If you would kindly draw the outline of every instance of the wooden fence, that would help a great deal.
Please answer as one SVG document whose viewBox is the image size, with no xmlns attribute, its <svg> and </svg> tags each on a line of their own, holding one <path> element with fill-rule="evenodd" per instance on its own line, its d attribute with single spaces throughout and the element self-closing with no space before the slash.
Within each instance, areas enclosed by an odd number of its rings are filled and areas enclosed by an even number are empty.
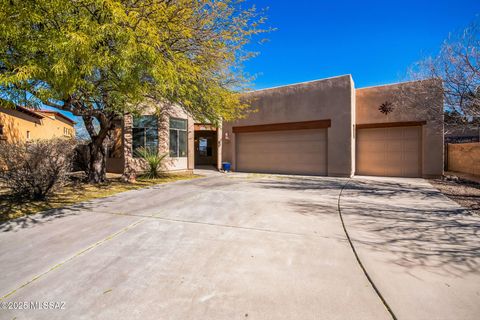
<svg viewBox="0 0 480 320">
<path fill-rule="evenodd" d="M 448 171 L 452 171 L 475 175 L 480 177 L 480 143 L 477 142 L 474 143 L 447 144 L 447 151 L 446 149 L 447 157 L 446 156 L 447 163 L 446 167 Z"/>
</svg>

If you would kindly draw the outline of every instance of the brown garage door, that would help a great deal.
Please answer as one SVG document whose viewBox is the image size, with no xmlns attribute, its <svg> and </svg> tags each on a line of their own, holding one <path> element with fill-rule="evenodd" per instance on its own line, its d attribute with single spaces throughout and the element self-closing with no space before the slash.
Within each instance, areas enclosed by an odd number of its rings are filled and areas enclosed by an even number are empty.
<svg viewBox="0 0 480 320">
<path fill-rule="evenodd" d="M 278 173 L 295 174 L 326 175 L 327 171 L 326 151 L 327 149 L 327 129 L 311 129 L 307 130 L 300 130 L 257 132 L 241 133 L 237 134 L 237 170 L 245 172 Z"/>
<path fill-rule="evenodd" d="M 387 176 L 408 177 L 417 177 L 421 176 L 421 161 L 422 131 L 420 126 L 414 126 L 412 127 L 372 128 L 357 130 L 356 145 L 356 174 L 361 175 Z"/>
</svg>

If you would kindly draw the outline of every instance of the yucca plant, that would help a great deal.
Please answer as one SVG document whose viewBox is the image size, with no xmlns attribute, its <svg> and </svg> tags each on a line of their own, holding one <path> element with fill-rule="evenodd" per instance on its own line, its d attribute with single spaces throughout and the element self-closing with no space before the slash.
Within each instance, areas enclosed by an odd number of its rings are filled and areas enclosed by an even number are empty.
<svg viewBox="0 0 480 320">
<path fill-rule="evenodd" d="M 167 157 L 167 154 L 160 154 L 156 148 L 148 148 L 142 147 L 136 150 L 136 155 L 144 160 L 146 169 L 143 176 L 149 179 L 153 179 L 161 177 L 165 158 Z"/>
</svg>

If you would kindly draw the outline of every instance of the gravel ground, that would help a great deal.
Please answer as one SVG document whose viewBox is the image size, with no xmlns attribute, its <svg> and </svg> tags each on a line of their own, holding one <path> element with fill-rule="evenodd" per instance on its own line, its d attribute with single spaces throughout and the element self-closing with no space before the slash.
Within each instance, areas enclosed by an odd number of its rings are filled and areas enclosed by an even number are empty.
<svg viewBox="0 0 480 320">
<path fill-rule="evenodd" d="M 442 179 L 438 179 L 430 180 L 431 184 L 445 195 L 451 199 L 455 201 L 465 208 L 475 213 L 480 215 L 480 184 L 478 183 L 468 181 L 454 177 L 446 177 Z"/>
</svg>

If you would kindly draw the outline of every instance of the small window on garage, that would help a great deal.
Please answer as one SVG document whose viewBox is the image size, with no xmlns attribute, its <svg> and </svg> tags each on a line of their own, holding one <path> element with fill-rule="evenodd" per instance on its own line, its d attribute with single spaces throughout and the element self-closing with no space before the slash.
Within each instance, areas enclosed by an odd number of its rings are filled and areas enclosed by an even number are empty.
<svg viewBox="0 0 480 320">
<path fill-rule="evenodd" d="M 187 157 L 187 119 L 171 118 L 169 123 L 170 127 L 169 133 L 170 137 L 169 141 L 170 157 L 174 158 L 181 157 Z"/>
<path fill-rule="evenodd" d="M 147 148 L 153 150 L 158 150 L 158 120 L 156 116 L 152 115 L 144 116 L 135 117 L 133 121 L 133 153 L 135 157 L 137 153 L 136 151 L 140 148 Z"/>
</svg>

